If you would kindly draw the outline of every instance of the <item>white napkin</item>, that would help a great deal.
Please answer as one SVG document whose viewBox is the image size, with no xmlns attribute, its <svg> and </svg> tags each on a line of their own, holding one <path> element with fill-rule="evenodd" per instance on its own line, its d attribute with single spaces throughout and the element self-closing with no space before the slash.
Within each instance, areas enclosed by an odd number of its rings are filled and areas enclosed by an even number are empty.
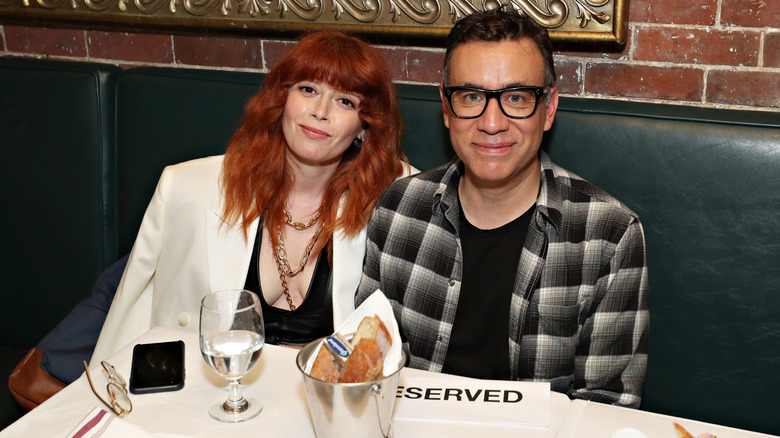
<svg viewBox="0 0 780 438">
<path fill-rule="evenodd" d="M 374 292 L 353 312 L 348 317 L 336 331 L 345 335 L 355 333 L 360 323 L 364 317 L 378 316 L 386 326 L 392 338 L 393 342 L 384 360 L 383 374 L 388 377 L 397 371 L 401 362 L 402 352 L 400 332 L 390 303 L 382 292 L 379 289 Z M 308 374 L 316 358 L 317 354 L 312 354 L 307 363 L 305 369 Z"/>
<path fill-rule="evenodd" d="M 149 433 L 140 427 L 123 420 L 118 417 L 113 413 L 108 411 L 104 408 L 96 407 L 82 420 L 66 438 L 157 438 L 156 435 Z"/>
</svg>

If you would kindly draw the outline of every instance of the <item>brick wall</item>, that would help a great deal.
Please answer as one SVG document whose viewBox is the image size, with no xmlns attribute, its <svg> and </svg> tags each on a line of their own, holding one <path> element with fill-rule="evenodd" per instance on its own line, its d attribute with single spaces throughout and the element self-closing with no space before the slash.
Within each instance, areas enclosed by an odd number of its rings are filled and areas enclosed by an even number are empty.
<svg viewBox="0 0 780 438">
<path fill-rule="evenodd" d="M 572 45 L 556 49 L 556 62 L 562 95 L 648 101 L 711 107 L 722 107 L 780 112 L 780 0 L 630 0 L 630 30 L 627 44 L 622 47 L 584 47 Z M 106 32 L 101 30 L 26 26 L 5 24 L 0 26 L 1 47 L 0 56 L 28 56 L 113 63 L 125 67 L 144 65 L 234 69 L 265 72 L 291 44 L 291 39 L 242 35 L 205 36 L 159 33 Z M 386 42 L 376 46 L 386 57 L 395 81 L 407 83 L 438 83 L 444 50 L 435 46 L 420 47 L 398 46 Z"/>
</svg>

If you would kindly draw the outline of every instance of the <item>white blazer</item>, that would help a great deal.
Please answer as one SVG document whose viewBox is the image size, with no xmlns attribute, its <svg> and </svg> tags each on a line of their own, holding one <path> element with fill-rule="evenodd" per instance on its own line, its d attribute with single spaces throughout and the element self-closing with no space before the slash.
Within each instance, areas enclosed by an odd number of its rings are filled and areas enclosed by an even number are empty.
<svg viewBox="0 0 780 438">
<path fill-rule="evenodd" d="M 229 226 L 221 217 L 223 196 L 220 190 L 220 178 L 223 156 L 213 156 L 165 167 L 144 217 L 122 278 L 100 334 L 91 360 L 93 364 L 105 359 L 153 327 L 160 326 L 198 330 L 200 300 L 208 293 L 223 289 L 244 288 L 259 220 L 252 221 L 246 240 L 239 226 Z M 334 327 L 338 327 L 354 309 L 354 295 L 360 280 L 365 249 L 365 229 L 355 238 L 345 238 L 338 230 L 333 237 L 333 257 L 332 286 Z M 407 168 L 403 174 L 407 175 L 417 169 Z"/>
</svg>

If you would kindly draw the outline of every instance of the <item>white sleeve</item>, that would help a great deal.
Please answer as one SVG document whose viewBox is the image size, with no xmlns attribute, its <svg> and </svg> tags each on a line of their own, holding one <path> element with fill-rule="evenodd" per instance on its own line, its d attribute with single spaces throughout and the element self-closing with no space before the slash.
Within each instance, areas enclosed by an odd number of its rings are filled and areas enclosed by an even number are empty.
<svg viewBox="0 0 780 438">
<path fill-rule="evenodd" d="M 162 248 L 165 220 L 167 177 L 168 167 L 163 172 L 151 201 L 146 211 L 125 270 L 98 339 L 91 361 L 91 366 L 104 360 L 151 328 L 152 301 L 154 290 L 154 283 L 157 264 Z"/>
</svg>

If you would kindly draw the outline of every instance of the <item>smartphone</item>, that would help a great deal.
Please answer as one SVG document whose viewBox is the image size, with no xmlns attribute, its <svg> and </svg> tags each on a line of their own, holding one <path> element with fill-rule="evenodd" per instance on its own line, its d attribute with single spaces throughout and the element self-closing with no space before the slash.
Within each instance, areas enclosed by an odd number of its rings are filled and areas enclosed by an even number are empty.
<svg viewBox="0 0 780 438">
<path fill-rule="evenodd" d="M 131 372 L 129 383 L 129 391 L 134 394 L 143 394 L 179 390 L 183 388 L 185 375 L 184 364 L 184 341 L 175 341 L 134 345 Z"/>
</svg>

